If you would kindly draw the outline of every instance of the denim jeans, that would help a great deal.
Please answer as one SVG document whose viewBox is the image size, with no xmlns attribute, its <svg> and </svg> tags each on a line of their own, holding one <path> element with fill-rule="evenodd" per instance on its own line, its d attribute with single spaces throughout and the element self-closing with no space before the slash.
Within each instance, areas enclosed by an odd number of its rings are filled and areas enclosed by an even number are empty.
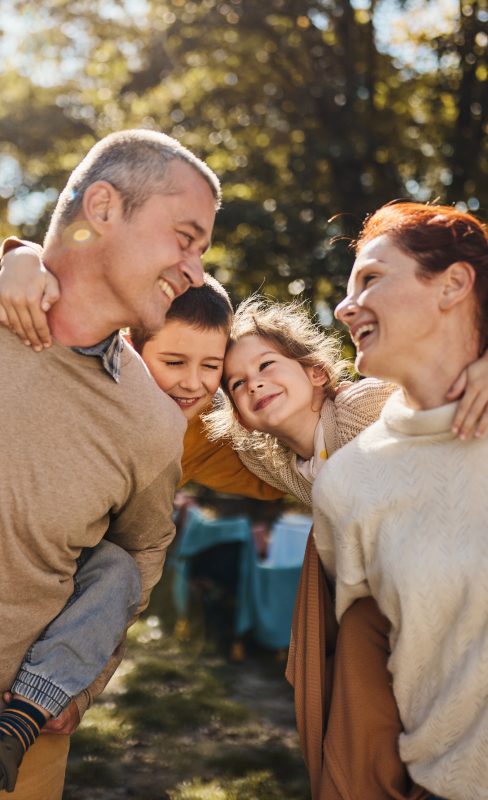
<svg viewBox="0 0 488 800">
<path fill-rule="evenodd" d="M 12 690 L 36 703 L 56 717 L 67 707 L 73 698 L 89 685 L 100 673 L 120 641 L 129 620 L 137 609 L 141 595 L 140 577 L 135 562 L 125 550 L 106 540 L 102 540 L 96 547 L 82 551 L 74 578 L 74 592 L 60 614 L 49 624 L 40 637 L 29 649 L 13 684 Z"/>
</svg>

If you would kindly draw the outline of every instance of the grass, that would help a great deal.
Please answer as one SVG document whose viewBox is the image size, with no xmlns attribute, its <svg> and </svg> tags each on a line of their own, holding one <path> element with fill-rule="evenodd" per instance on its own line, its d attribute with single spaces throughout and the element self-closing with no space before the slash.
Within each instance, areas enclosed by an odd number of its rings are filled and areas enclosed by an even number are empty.
<svg viewBox="0 0 488 800">
<path fill-rule="evenodd" d="M 172 636 L 174 619 L 164 620 L 154 612 L 165 605 L 157 597 L 148 616 L 131 629 L 128 646 L 128 656 L 102 697 L 87 714 L 72 744 L 64 800 L 113 800 L 130 797 L 139 800 L 309 800 L 308 782 L 295 731 L 291 691 L 283 676 L 284 666 L 274 660 L 273 655 L 255 651 L 242 665 L 229 664 L 224 654 L 207 642 L 200 628 L 183 642 Z"/>
</svg>

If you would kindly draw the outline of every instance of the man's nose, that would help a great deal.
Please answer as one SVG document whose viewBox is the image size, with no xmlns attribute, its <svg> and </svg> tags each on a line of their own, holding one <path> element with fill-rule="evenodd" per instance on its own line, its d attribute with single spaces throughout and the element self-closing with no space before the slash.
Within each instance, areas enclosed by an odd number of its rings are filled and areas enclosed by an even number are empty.
<svg viewBox="0 0 488 800">
<path fill-rule="evenodd" d="M 190 287 L 198 287 L 203 285 L 204 279 L 204 273 L 202 259 L 199 254 L 186 254 L 181 268 L 182 272 L 187 280 Z"/>
<path fill-rule="evenodd" d="M 261 388 L 264 384 L 263 380 L 260 378 L 256 379 L 252 379 L 248 381 L 248 389 L 250 393 L 254 393 L 257 389 Z"/>
</svg>

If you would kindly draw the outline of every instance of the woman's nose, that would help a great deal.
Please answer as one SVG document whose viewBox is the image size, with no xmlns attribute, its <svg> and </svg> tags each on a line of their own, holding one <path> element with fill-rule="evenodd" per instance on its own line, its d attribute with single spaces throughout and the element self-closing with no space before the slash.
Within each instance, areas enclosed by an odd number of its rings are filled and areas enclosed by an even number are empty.
<svg viewBox="0 0 488 800">
<path fill-rule="evenodd" d="M 357 310 L 358 306 L 354 296 L 349 295 L 345 298 L 336 306 L 334 314 L 335 316 L 340 322 L 347 323 L 347 320 L 351 318 Z"/>
</svg>

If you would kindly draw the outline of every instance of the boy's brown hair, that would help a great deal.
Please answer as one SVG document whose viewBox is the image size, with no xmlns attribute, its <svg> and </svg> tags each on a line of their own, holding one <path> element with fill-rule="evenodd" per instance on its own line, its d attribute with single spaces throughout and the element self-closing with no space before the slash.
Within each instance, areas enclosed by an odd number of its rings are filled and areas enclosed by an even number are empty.
<svg viewBox="0 0 488 800">
<path fill-rule="evenodd" d="M 229 334 L 233 318 L 233 308 L 228 294 L 224 287 L 214 278 L 205 272 L 204 283 L 201 287 L 192 287 L 174 300 L 166 315 L 166 321 L 178 320 L 199 329 L 206 330 L 221 330 Z M 135 349 L 140 355 L 145 344 L 153 338 L 156 332 L 138 328 L 130 328 L 130 336 Z"/>
</svg>

